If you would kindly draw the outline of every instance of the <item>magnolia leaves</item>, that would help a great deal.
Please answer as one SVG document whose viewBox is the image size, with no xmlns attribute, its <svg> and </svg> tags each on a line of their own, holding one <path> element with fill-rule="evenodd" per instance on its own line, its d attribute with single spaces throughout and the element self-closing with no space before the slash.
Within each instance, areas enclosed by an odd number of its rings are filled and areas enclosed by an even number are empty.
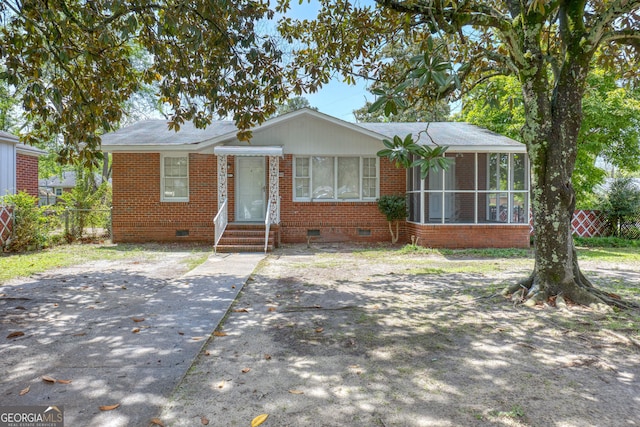
<svg viewBox="0 0 640 427">
<path fill-rule="evenodd" d="M 265 422 L 269 415 L 265 413 L 257 416 L 251 421 L 251 427 L 256 427 L 260 425 Z"/>
<path fill-rule="evenodd" d="M 98 408 L 102 411 L 110 411 L 118 408 L 119 406 L 120 408 L 120 403 L 116 403 L 118 404 L 107 405 L 103 405 Z"/>
<path fill-rule="evenodd" d="M 422 180 L 426 178 L 430 171 L 446 170 L 450 164 L 452 160 L 443 156 L 449 147 L 445 146 L 438 146 L 432 147 L 415 143 L 412 134 L 407 134 L 404 139 L 396 135 L 392 140 L 384 139 L 383 142 L 386 148 L 377 152 L 377 156 L 382 157 L 386 157 L 398 167 L 407 168 L 420 167 Z"/>
<path fill-rule="evenodd" d="M 445 42 L 433 37 L 428 37 L 419 44 L 399 47 L 395 48 L 408 53 L 419 53 L 412 56 L 406 54 L 402 55 L 398 52 L 390 51 L 389 56 L 401 55 L 384 70 L 396 69 L 387 76 L 383 76 L 380 82 L 369 91 L 376 96 L 376 101 L 369 106 L 368 113 L 373 113 L 382 109 L 385 116 L 397 115 L 402 110 L 406 110 L 420 100 L 426 100 L 430 104 L 434 105 L 443 100 L 450 94 L 461 89 L 461 76 L 465 76 L 469 69 L 469 63 L 454 67 Z"/>
</svg>

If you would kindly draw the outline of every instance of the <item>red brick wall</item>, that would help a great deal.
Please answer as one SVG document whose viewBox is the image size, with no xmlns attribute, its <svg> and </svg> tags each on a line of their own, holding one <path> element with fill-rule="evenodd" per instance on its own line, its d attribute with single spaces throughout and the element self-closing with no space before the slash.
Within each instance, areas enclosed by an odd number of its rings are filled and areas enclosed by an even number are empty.
<svg viewBox="0 0 640 427">
<path fill-rule="evenodd" d="M 17 153 L 16 156 L 16 187 L 17 192 L 23 191 L 35 197 L 38 197 L 38 157 Z"/>
<path fill-rule="evenodd" d="M 407 233 L 410 239 L 412 235 L 418 237 L 418 244 L 425 247 L 458 249 L 463 248 L 529 248 L 530 244 L 529 224 L 519 225 L 432 225 L 407 223 Z"/>
<path fill-rule="evenodd" d="M 113 170 L 112 172 L 113 200 L 112 218 L 114 242 L 183 241 L 212 241 L 214 237 L 213 218 L 217 211 L 217 165 L 214 155 L 189 154 L 189 202 L 161 202 L 160 153 L 113 153 Z M 176 237 L 176 232 L 180 230 L 188 230 L 189 236 Z"/>
<path fill-rule="evenodd" d="M 129 153 L 113 153 L 113 238 L 115 242 L 178 241 L 195 241 L 212 242 L 214 237 L 213 218 L 217 211 L 217 158 L 212 155 L 189 154 L 189 177 L 190 197 L 189 202 L 160 202 L 160 155 L 156 153 L 133 154 Z M 284 243 L 306 243 L 308 230 L 320 230 L 320 236 L 313 237 L 312 241 L 330 242 L 349 241 L 372 242 L 388 242 L 390 238 L 387 221 L 379 211 L 375 202 L 294 202 L 292 194 L 293 180 L 292 155 L 286 155 L 280 162 L 280 185 L 281 207 L 280 241 Z M 529 247 L 529 225 L 422 225 L 401 223 L 399 243 L 409 243 L 412 235 L 419 237 L 419 244 L 430 247 L 463 248 L 496 247 Z M 395 168 L 387 159 L 380 159 L 380 195 L 405 193 L 406 170 Z M 228 180 L 229 208 L 229 222 L 234 221 L 234 180 L 231 176 Z M 234 174 L 234 158 L 228 157 L 228 174 Z M 189 236 L 176 237 L 177 230 L 189 230 Z M 359 231 L 369 232 L 368 236 L 360 235 Z M 268 172 L 268 160 L 265 167 Z"/>
<path fill-rule="evenodd" d="M 292 194 L 293 190 L 293 155 L 287 155 L 280 162 L 281 224 L 281 241 L 285 243 L 295 243 L 306 242 L 308 230 L 320 230 L 320 236 L 312 238 L 312 241 L 329 242 L 351 241 L 372 242 L 390 241 L 391 237 L 386 219 L 379 211 L 375 201 L 367 202 L 294 202 Z M 380 159 L 380 195 L 401 194 L 406 193 L 406 171 L 395 167 L 386 159 Z M 401 236 L 400 242 L 406 241 L 403 223 L 400 227 Z M 358 231 L 371 234 L 367 236 L 360 235 Z"/>
</svg>

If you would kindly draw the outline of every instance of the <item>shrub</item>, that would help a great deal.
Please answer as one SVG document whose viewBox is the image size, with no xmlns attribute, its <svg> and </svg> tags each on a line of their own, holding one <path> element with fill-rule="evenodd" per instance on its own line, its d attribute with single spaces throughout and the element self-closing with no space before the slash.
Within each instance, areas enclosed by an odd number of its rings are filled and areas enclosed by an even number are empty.
<svg viewBox="0 0 640 427">
<path fill-rule="evenodd" d="M 38 199 L 24 192 L 20 192 L 17 194 L 4 196 L 3 200 L 5 204 L 13 206 L 13 212 L 15 220 L 14 225 L 10 239 L 7 245 L 7 249 L 11 252 L 19 252 L 40 249 L 47 246 L 48 240 L 48 226 L 47 221 L 37 203 Z"/>
<path fill-rule="evenodd" d="M 398 221 L 406 219 L 407 213 L 407 209 L 405 196 L 401 195 L 386 195 L 380 197 L 377 202 L 378 207 L 380 211 L 385 217 L 389 224 L 389 228 L 392 239 L 392 243 L 397 243 L 399 235 L 399 226 Z M 396 223 L 395 232 L 395 236 L 392 226 L 393 221 Z"/>
<path fill-rule="evenodd" d="M 625 222 L 628 218 L 636 216 L 640 214 L 640 191 L 633 184 L 632 178 L 618 178 L 612 182 L 608 190 L 599 200 L 600 208 L 608 217 L 613 230 L 614 236 L 621 237 Z"/>
</svg>

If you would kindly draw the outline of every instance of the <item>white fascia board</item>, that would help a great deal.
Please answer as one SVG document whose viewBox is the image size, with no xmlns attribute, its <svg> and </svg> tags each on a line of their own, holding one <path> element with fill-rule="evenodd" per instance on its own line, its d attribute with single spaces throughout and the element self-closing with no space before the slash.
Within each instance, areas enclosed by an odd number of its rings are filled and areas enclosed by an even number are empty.
<svg viewBox="0 0 640 427">
<path fill-rule="evenodd" d="M 197 152 L 202 148 L 197 146 L 197 144 L 172 145 L 130 145 L 120 145 L 102 146 L 100 151 L 114 153 L 147 153 L 170 152 Z"/>
<path fill-rule="evenodd" d="M 5 143 L 9 143 L 15 145 L 19 144 L 19 139 L 18 137 L 14 135 L 4 131 L 0 131 L 0 142 Z"/>
<path fill-rule="evenodd" d="M 485 146 L 451 146 L 447 149 L 446 153 L 527 153 L 526 146 L 497 145 L 492 146 L 489 145 Z"/>
<path fill-rule="evenodd" d="M 39 148 L 23 144 L 17 144 L 16 147 L 16 152 L 20 154 L 37 157 L 43 156 L 47 154 L 48 153 L 44 150 L 40 149 Z"/>
</svg>

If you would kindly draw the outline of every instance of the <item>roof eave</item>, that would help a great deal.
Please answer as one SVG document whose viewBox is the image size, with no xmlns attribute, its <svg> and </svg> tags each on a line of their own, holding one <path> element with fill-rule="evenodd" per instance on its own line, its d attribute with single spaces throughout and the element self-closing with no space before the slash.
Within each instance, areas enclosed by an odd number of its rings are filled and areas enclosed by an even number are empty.
<svg viewBox="0 0 640 427">
<path fill-rule="evenodd" d="M 146 153 L 169 152 L 198 152 L 205 148 L 198 143 L 191 143 L 187 144 L 170 144 L 172 145 L 165 144 L 143 145 L 128 144 L 116 145 L 101 145 L 101 151 L 111 153 L 125 152 L 128 153 Z"/>
<path fill-rule="evenodd" d="M 526 145 L 517 146 L 519 145 L 486 145 L 464 146 L 448 146 L 447 153 L 515 153 L 526 153 Z"/>
</svg>

